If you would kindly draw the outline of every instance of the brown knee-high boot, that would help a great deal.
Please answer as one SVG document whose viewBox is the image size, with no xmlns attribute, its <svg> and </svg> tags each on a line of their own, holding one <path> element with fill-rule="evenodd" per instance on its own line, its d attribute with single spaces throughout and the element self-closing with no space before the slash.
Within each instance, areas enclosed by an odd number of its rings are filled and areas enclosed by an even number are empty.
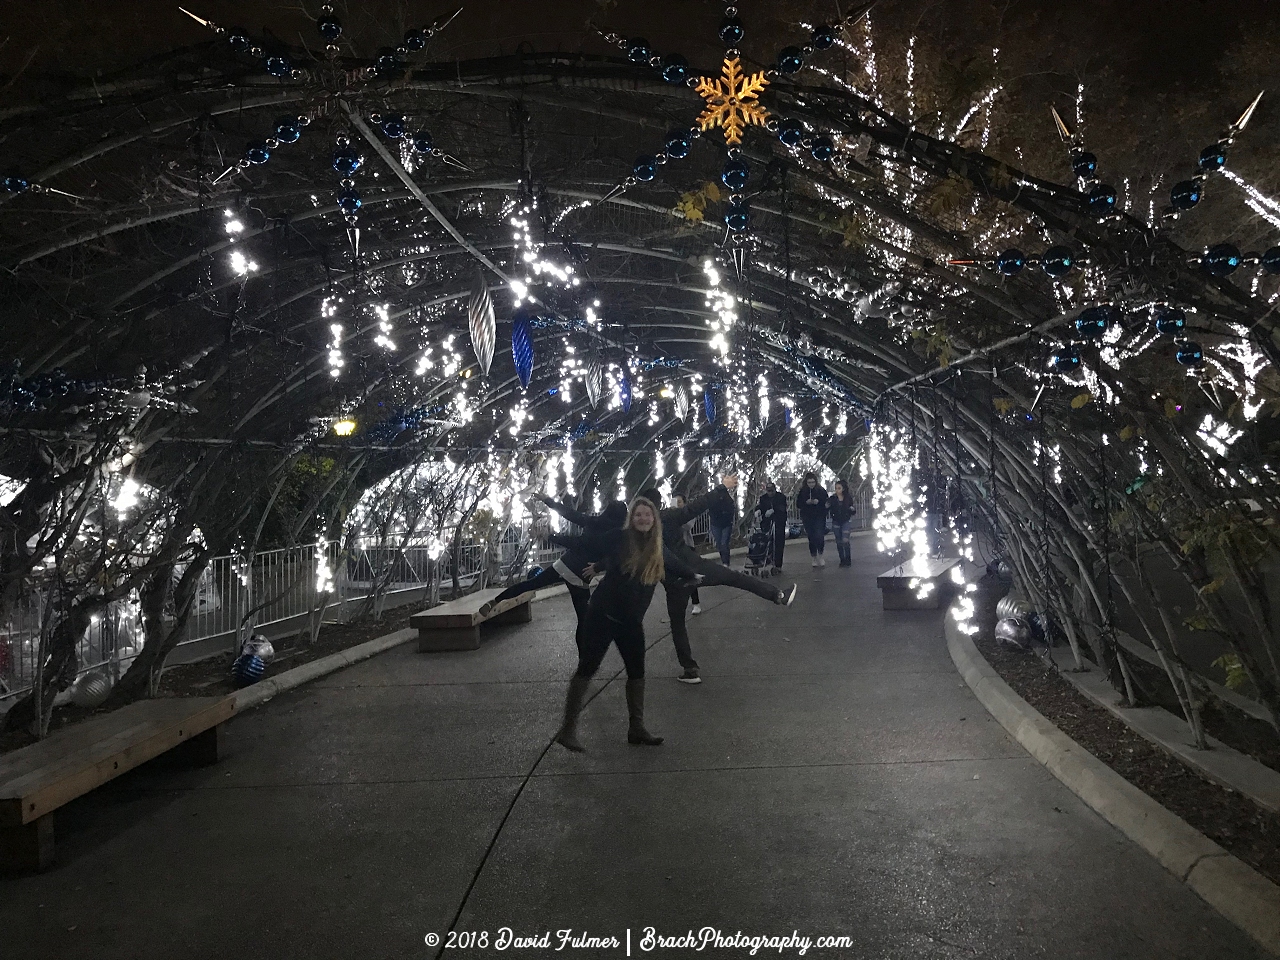
<svg viewBox="0 0 1280 960">
<path fill-rule="evenodd" d="M 628 743 L 635 745 L 658 745 L 662 743 L 664 738 L 650 734 L 644 726 L 644 702 L 645 680 L 641 679 L 627 679 L 626 684 L 626 694 L 629 716 Z"/>
<path fill-rule="evenodd" d="M 574 752 L 583 752 L 584 748 L 577 737 L 577 721 L 588 691 L 590 679 L 574 675 L 571 679 L 566 696 L 563 723 L 555 738 L 561 745 Z"/>
</svg>

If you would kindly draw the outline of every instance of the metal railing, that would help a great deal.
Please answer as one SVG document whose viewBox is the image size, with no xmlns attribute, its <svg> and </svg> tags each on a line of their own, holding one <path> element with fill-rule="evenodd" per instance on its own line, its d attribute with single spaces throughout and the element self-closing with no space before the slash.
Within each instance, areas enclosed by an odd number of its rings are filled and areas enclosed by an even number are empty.
<svg viewBox="0 0 1280 960">
<path fill-rule="evenodd" d="M 535 537 L 527 524 L 509 526 L 492 550 L 487 544 L 463 544 L 456 553 L 451 548 L 432 559 L 428 545 L 418 538 L 386 543 L 367 536 L 352 541 L 345 552 L 339 542 L 262 551 L 252 556 L 228 555 L 213 558 L 202 575 L 180 646 L 226 642 L 222 649 L 234 649 L 239 635 L 310 617 L 325 604 L 327 621 L 344 619 L 377 592 L 384 598 L 418 590 L 429 605 L 440 602 L 441 592 L 451 590 L 455 567 L 460 590 L 484 586 L 490 573 L 518 577 L 528 568 L 551 564 L 562 550 L 543 538 Z M 46 611 L 56 607 L 45 593 L 35 591 L 11 608 L 8 622 L 0 622 L 0 709 L 32 686 Z M 144 636 L 140 606 L 135 598 L 110 604 L 102 615 L 95 616 L 77 648 L 78 674 L 103 668 L 118 680 L 142 648 Z M 870 526 L 870 494 L 862 497 L 856 522 L 859 530 Z M 709 537 L 709 517 L 704 513 L 693 522 L 692 531 L 698 541 Z M 322 582 L 332 586 L 327 595 L 321 588 Z"/>
</svg>

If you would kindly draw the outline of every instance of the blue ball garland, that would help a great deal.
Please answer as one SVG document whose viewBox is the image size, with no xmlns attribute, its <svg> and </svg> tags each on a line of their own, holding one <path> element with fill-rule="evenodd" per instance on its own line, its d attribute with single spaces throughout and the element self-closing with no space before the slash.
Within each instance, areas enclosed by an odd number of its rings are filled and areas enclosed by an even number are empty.
<svg viewBox="0 0 1280 960">
<path fill-rule="evenodd" d="M 740 159 L 730 159 L 725 165 L 721 174 L 721 182 L 732 191 L 737 192 L 742 190 L 746 185 L 749 179 L 749 168 L 746 162 Z"/>
<path fill-rule="evenodd" d="M 1051 369 L 1058 373 L 1068 373 L 1073 372 L 1081 366 L 1082 362 L 1078 346 L 1068 344 L 1058 349 L 1051 355 L 1050 362 Z"/>
<path fill-rule="evenodd" d="M 1077 177 L 1084 179 L 1091 179 L 1097 170 L 1097 158 L 1093 153 L 1086 151 L 1074 151 L 1071 156 L 1071 166 Z"/>
<path fill-rule="evenodd" d="M 356 189 L 347 189 L 338 194 L 337 201 L 338 206 L 342 213 L 349 217 L 355 216 L 362 206 L 362 200 L 361 195 Z"/>
<path fill-rule="evenodd" d="M 1080 335 L 1089 339 L 1097 339 L 1102 337 L 1110 326 L 1118 319 L 1118 310 L 1113 304 L 1103 304 L 1084 309 L 1075 321 L 1075 328 Z"/>
<path fill-rule="evenodd" d="M 423 131 L 419 131 L 413 135 L 412 140 L 413 150 L 420 154 L 428 154 L 432 152 L 434 145 L 433 137 L 429 132 Z"/>
<path fill-rule="evenodd" d="M 692 138 L 688 130 L 682 129 L 671 130 L 667 135 L 664 147 L 666 155 L 671 159 L 684 159 L 689 155 L 692 143 Z"/>
<path fill-rule="evenodd" d="M 1201 265 L 1204 270 L 1214 277 L 1225 277 L 1235 271 L 1242 263 L 1242 256 L 1238 248 L 1229 243 L 1222 243 L 1211 246 L 1202 257 Z"/>
<path fill-rule="evenodd" d="M 835 145 L 831 138 L 826 136 L 814 137 L 811 147 L 811 155 L 816 161 L 825 162 L 830 160 L 834 154 L 835 150 Z"/>
<path fill-rule="evenodd" d="M 1087 196 L 1087 203 L 1090 210 L 1099 217 L 1104 217 L 1111 214 L 1114 210 L 1117 197 L 1115 189 L 1108 184 L 1100 184 L 1092 189 Z"/>
<path fill-rule="evenodd" d="M 729 47 L 736 47 L 745 36 L 745 32 L 739 19 L 735 17 L 724 18 L 719 29 L 720 39 Z"/>
<path fill-rule="evenodd" d="M 402 44 L 409 52 L 418 52 L 424 49 L 427 43 L 427 37 L 423 30 L 416 28 L 412 28 L 404 34 Z"/>
<path fill-rule="evenodd" d="M 1170 193 L 1170 201 L 1175 210 L 1182 211 L 1191 209 L 1200 202 L 1202 193 L 1200 184 L 1192 179 L 1175 184 Z"/>
<path fill-rule="evenodd" d="M 357 149 L 350 145 L 340 145 L 333 152 L 331 161 L 333 169 L 344 177 L 349 177 L 359 169 L 363 162 L 363 158 Z"/>
<path fill-rule="evenodd" d="M 783 74 L 793 74 L 797 72 L 803 67 L 804 61 L 803 53 L 798 47 L 790 46 L 784 48 L 779 52 L 777 64 L 778 71 Z"/>
<path fill-rule="evenodd" d="M 1276 275 L 1280 274 L 1280 246 L 1273 246 L 1264 252 L 1260 259 L 1260 266 L 1263 271 L 1269 275 Z"/>
<path fill-rule="evenodd" d="M 729 204 L 725 216 L 725 222 L 730 231 L 741 232 L 747 229 L 750 223 L 750 212 L 745 200 Z"/>
<path fill-rule="evenodd" d="M 406 135 L 407 129 L 406 121 L 403 115 L 395 114 L 384 116 L 381 121 L 381 125 L 384 135 L 392 139 L 399 139 Z"/>
<path fill-rule="evenodd" d="M 1179 335 L 1186 326 L 1186 315 L 1184 311 L 1178 308 L 1166 306 L 1160 306 L 1155 309 L 1154 325 L 1158 333 L 1165 335 Z"/>
<path fill-rule="evenodd" d="M 264 141 L 255 141 L 248 144 L 246 148 L 245 159 L 252 164 L 264 164 L 270 159 L 271 153 L 270 149 Z"/>
<path fill-rule="evenodd" d="M 796 119 L 785 119 L 780 122 L 778 128 L 778 137 L 783 144 L 789 147 L 797 147 L 801 145 L 805 135 L 804 126 Z"/>
<path fill-rule="evenodd" d="M 317 29 L 323 39 L 329 42 L 334 42 L 340 37 L 343 31 L 343 26 L 340 20 L 332 16 L 323 16 L 317 22 Z"/>
<path fill-rule="evenodd" d="M 810 44 L 815 50 L 823 50 L 828 49 L 834 45 L 837 38 L 834 30 L 828 25 L 823 24 L 814 28 L 811 39 Z"/>
<path fill-rule="evenodd" d="M 678 54 L 670 54 L 662 60 L 661 75 L 666 82 L 673 84 L 683 84 L 688 77 L 688 61 L 682 56 Z"/>
<path fill-rule="evenodd" d="M 266 59 L 264 66 L 267 73 L 275 77 L 280 78 L 288 77 L 293 69 L 291 61 L 286 56 L 271 56 Z"/>
<path fill-rule="evenodd" d="M 643 182 L 648 182 L 655 179 L 657 171 L 657 166 L 655 158 L 650 156 L 641 156 L 634 162 L 632 173 L 636 180 Z"/>
<path fill-rule="evenodd" d="M 1074 255 L 1070 248 L 1063 246 L 1053 246 L 1043 254 L 1040 261 L 1042 270 L 1051 278 L 1059 279 L 1067 275 L 1075 265 Z"/>
<path fill-rule="evenodd" d="M 627 48 L 627 56 L 630 61 L 634 63 L 647 65 L 651 58 L 652 54 L 649 42 L 645 39 L 636 37 L 628 41 Z"/>
<path fill-rule="evenodd" d="M 1190 341 L 1183 341 L 1178 344 L 1175 356 L 1176 362 L 1181 365 L 1189 367 L 1197 366 L 1203 362 L 1204 356 L 1200 344 Z"/>
<path fill-rule="evenodd" d="M 1021 272 L 1026 265 L 1027 259 L 1024 253 L 1016 248 L 1011 248 L 1004 251 L 997 256 L 995 263 L 996 270 L 1003 275 L 1012 276 Z"/>
<path fill-rule="evenodd" d="M 1222 169 L 1226 163 L 1226 155 L 1222 144 L 1214 144 L 1201 151 L 1198 160 L 1198 167 L 1206 173 Z"/>
<path fill-rule="evenodd" d="M 286 116 L 275 120 L 275 139 L 281 143 L 288 144 L 297 142 L 301 135 L 302 125 L 296 117 Z"/>
</svg>

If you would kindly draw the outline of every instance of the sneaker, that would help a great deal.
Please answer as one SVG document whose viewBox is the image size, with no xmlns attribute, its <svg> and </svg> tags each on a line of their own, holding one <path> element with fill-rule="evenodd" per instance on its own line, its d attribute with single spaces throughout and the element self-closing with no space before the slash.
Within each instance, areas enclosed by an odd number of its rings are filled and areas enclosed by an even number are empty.
<svg viewBox="0 0 1280 960">
<path fill-rule="evenodd" d="M 700 604 L 693 604 L 690 612 L 694 615 L 699 615 L 702 611 Z"/>
<path fill-rule="evenodd" d="M 817 566 L 821 567 L 825 567 L 825 558 L 823 555 L 819 555 L 817 559 Z"/>
<path fill-rule="evenodd" d="M 492 601 L 487 601 L 480 606 L 478 610 L 478 615 L 482 618 L 487 618 L 491 613 L 495 605 Z"/>
<path fill-rule="evenodd" d="M 814 556 L 812 559 L 811 566 L 816 569 L 820 565 L 818 557 Z"/>
<path fill-rule="evenodd" d="M 795 598 L 798 588 L 796 584 L 792 584 L 789 589 L 779 591 L 777 602 L 781 605 L 790 606 Z"/>
<path fill-rule="evenodd" d="M 680 682 L 688 684 L 701 684 L 701 679 L 697 668 L 686 668 L 680 677 L 677 678 Z"/>
</svg>

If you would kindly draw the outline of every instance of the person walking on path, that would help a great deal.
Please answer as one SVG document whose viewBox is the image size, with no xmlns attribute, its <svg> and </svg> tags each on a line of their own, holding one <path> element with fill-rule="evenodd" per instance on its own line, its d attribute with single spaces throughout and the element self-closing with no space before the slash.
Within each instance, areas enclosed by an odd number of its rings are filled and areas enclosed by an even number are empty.
<svg viewBox="0 0 1280 960">
<path fill-rule="evenodd" d="M 787 522 L 787 498 L 777 490 L 776 485 L 771 481 L 766 481 L 764 491 L 761 495 L 756 508 L 756 513 L 762 530 L 771 535 L 771 551 L 772 573 L 775 575 L 780 572 L 783 562 Z"/>
<path fill-rule="evenodd" d="M 733 528 L 737 515 L 737 502 L 731 496 L 727 501 L 719 498 L 713 501 L 708 509 L 710 533 L 724 566 L 730 566 L 730 547 Z"/>
<path fill-rule="evenodd" d="M 681 525 L 681 542 L 692 551 L 696 552 L 692 526 L 695 521 L 691 520 Z M 695 587 L 690 590 L 691 614 L 698 615 L 702 613 L 698 591 Z M 680 509 L 687 507 L 687 500 L 685 496 L 678 493 L 675 497 L 675 508 Z M 712 528 L 714 531 L 714 520 Z"/>
<path fill-rule="evenodd" d="M 677 532 L 680 526 L 693 520 L 718 500 L 731 499 L 738 482 L 736 474 L 724 475 L 722 484 L 712 491 L 681 506 L 661 511 L 664 540 L 668 553 L 677 555 L 681 561 L 700 575 L 701 587 L 723 585 L 751 592 L 770 602 L 789 606 L 796 595 L 796 585 L 780 590 L 766 582 L 700 556 L 684 543 Z M 672 639 L 683 673 L 678 679 L 683 683 L 696 684 L 701 682 L 699 665 L 693 657 L 688 636 L 685 613 L 691 598 L 687 584 L 664 580 Z M 655 488 L 647 488 L 640 495 L 652 502 L 661 503 L 661 495 Z"/>
<path fill-rule="evenodd" d="M 552 542 L 572 544 L 550 567 L 522 582 L 507 588 L 492 599 L 481 605 L 478 612 L 481 617 L 487 617 L 498 604 L 531 591 L 548 588 L 559 583 L 565 583 L 578 620 L 574 638 L 580 654 L 583 648 L 583 633 L 590 596 L 588 578 L 583 578 L 583 570 L 594 561 L 601 559 L 599 543 L 593 537 L 604 532 L 620 529 L 627 518 L 627 505 L 620 501 L 610 502 L 599 515 L 585 515 L 568 505 L 540 495 L 536 498 L 580 527 L 589 536 L 562 541 L 558 535 L 551 536 Z"/>
<path fill-rule="evenodd" d="M 839 555 L 839 567 L 851 567 L 851 560 L 850 536 L 852 528 L 852 519 L 856 512 L 856 507 L 848 490 L 847 485 L 843 479 L 836 479 L 834 486 L 834 492 L 828 500 L 828 508 L 831 519 L 833 533 Z"/>
<path fill-rule="evenodd" d="M 566 694 L 563 720 L 555 740 L 571 751 L 580 752 L 584 749 L 577 736 L 577 725 L 591 679 L 595 675 L 611 643 L 617 646 L 627 672 L 626 693 L 629 721 L 627 739 L 630 744 L 657 746 L 664 738 L 652 735 L 644 725 L 645 673 L 645 643 L 643 620 L 658 582 L 666 578 L 686 577 L 697 582 L 695 573 L 663 547 L 662 525 L 656 505 L 640 496 L 631 505 L 624 527 L 592 536 L 601 546 L 602 560 L 593 567 L 604 571 L 604 578 L 590 599 L 583 648 Z"/>
<path fill-rule="evenodd" d="M 796 496 L 797 507 L 808 538 L 813 567 L 825 566 L 824 553 L 826 525 L 828 510 L 828 493 L 819 483 L 816 474 L 810 472 L 805 474 L 801 487 Z"/>
</svg>

